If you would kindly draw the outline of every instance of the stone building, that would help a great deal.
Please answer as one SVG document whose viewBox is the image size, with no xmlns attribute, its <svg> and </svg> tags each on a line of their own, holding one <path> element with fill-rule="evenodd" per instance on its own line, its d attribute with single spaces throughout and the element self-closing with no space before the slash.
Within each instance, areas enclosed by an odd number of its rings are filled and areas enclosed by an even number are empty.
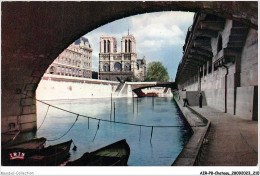
<svg viewBox="0 0 260 176">
<path fill-rule="evenodd" d="M 188 30 L 183 50 L 184 54 L 177 71 L 176 79 L 179 89 L 185 89 L 190 93 L 198 91 L 202 91 L 206 100 L 207 105 L 215 108 L 224 112 L 232 114 L 242 118 L 254 120 L 258 120 L 258 105 L 257 107 L 258 95 L 258 31 L 243 23 L 234 20 L 221 18 L 214 15 L 199 13 L 195 13 L 194 20 L 192 27 Z"/>
<path fill-rule="evenodd" d="M 125 36 L 122 36 L 121 43 L 121 52 L 117 54 L 117 41 L 115 37 L 109 36 L 100 36 L 100 42 L 99 65 L 99 79 L 107 80 L 111 80 L 118 81 L 118 80 L 125 81 L 144 81 L 145 76 L 146 72 L 146 63 L 145 59 L 137 59 L 136 46 L 136 41 L 134 36 L 129 34 Z"/>
<path fill-rule="evenodd" d="M 91 59 L 92 53 L 92 49 L 90 44 L 87 38 L 83 37 L 81 37 L 73 43 L 60 54 L 49 67 L 46 72 L 48 74 L 60 75 L 76 77 L 91 78 L 92 78 L 92 57 Z"/>
<path fill-rule="evenodd" d="M 143 81 L 145 80 L 146 74 L 146 61 L 144 56 L 143 59 L 137 59 L 136 64 L 135 76 L 138 80 Z"/>
</svg>

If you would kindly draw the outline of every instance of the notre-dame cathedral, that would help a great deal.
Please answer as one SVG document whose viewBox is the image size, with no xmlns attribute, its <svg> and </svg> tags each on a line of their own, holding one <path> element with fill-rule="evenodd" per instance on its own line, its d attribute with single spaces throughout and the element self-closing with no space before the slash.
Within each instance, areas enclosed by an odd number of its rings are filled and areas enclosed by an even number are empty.
<svg viewBox="0 0 260 176">
<path fill-rule="evenodd" d="M 136 41 L 133 35 L 127 35 L 122 37 L 121 42 L 121 52 L 117 54 L 117 41 L 115 37 L 111 36 L 100 36 L 100 43 L 99 64 L 99 79 L 107 80 L 122 81 L 144 81 L 146 73 L 146 62 L 145 58 L 141 59 L 137 59 L 136 46 Z"/>
</svg>

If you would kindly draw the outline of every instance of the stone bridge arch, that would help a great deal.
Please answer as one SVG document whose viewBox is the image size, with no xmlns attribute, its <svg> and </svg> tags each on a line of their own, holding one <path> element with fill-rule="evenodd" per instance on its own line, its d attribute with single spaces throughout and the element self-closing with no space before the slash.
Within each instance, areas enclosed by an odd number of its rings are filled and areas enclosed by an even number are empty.
<svg viewBox="0 0 260 176">
<path fill-rule="evenodd" d="M 1 65 L 2 83 L 2 104 L 1 109 L 2 133 L 13 129 L 7 124 L 14 123 L 17 125 L 12 128 L 24 131 L 36 129 L 36 114 L 35 91 L 42 76 L 48 67 L 60 53 L 74 41 L 84 34 L 93 30 L 109 22 L 122 18 L 142 13 L 165 11 L 190 11 L 195 12 L 199 11 L 241 21 L 256 29 L 258 28 L 258 6 L 257 2 L 172 2 L 143 2 L 138 2 L 2 2 L 2 61 Z"/>
<path fill-rule="evenodd" d="M 139 82 L 139 83 L 137 82 L 133 83 L 129 82 L 128 85 L 131 85 L 133 91 L 135 90 L 139 90 L 147 88 L 156 87 L 163 87 L 172 88 L 176 88 L 176 86 L 174 82 Z"/>
<path fill-rule="evenodd" d="M 167 88 L 175 89 L 177 87 L 175 83 L 176 82 L 141 82 L 137 83 L 139 82 L 135 82 L 133 83 L 130 82 L 126 84 L 131 85 L 131 88 L 134 93 L 138 96 L 142 96 L 141 94 L 145 95 L 144 94 L 142 90 L 142 89 L 156 87 L 166 88 L 169 89 Z"/>
</svg>

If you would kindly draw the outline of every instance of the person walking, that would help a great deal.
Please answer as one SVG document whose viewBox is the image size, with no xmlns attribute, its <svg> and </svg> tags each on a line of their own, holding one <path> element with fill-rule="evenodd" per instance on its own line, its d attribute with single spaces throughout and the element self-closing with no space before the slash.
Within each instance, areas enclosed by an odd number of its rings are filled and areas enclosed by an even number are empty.
<svg viewBox="0 0 260 176">
<path fill-rule="evenodd" d="M 188 101 L 187 96 L 186 90 L 184 90 L 183 95 L 183 101 L 184 105 L 182 106 L 185 107 L 187 105 L 189 105 Z"/>
<path fill-rule="evenodd" d="M 202 93 L 200 93 L 199 98 L 199 107 L 202 108 L 202 105 L 203 97 Z"/>
</svg>

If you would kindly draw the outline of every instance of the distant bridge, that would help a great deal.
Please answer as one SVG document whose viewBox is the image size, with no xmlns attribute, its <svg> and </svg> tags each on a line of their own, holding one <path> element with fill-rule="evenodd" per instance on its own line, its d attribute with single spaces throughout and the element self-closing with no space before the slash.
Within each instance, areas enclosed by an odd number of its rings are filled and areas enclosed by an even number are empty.
<svg viewBox="0 0 260 176">
<path fill-rule="evenodd" d="M 140 90 L 145 88 L 154 87 L 161 87 L 174 88 L 175 83 L 173 82 L 127 82 L 127 84 L 132 86 L 132 90 L 136 90 L 138 89 Z"/>
<path fill-rule="evenodd" d="M 165 87 L 168 91 L 168 88 L 170 88 L 174 89 L 176 86 L 175 87 L 175 82 L 126 82 L 122 85 L 121 85 L 119 89 L 117 90 L 119 94 L 124 95 L 129 94 L 133 92 L 134 92 L 139 96 L 142 89 L 153 87 Z"/>
</svg>

